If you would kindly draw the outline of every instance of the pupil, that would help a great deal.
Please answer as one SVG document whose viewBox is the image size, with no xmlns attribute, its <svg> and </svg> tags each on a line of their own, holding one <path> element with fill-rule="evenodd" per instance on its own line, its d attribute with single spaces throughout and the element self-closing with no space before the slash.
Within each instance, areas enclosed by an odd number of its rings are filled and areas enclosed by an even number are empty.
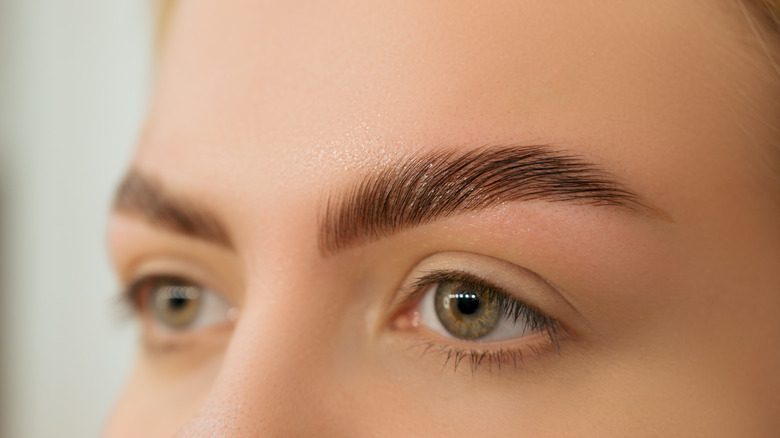
<svg viewBox="0 0 780 438">
<path fill-rule="evenodd" d="M 173 298 L 169 298 L 169 307 L 170 309 L 175 311 L 180 310 L 186 306 L 188 301 L 186 298 L 174 297 Z"/>
<path fill-rule="evenodd" d="M 469 294 L 458 297 L 457 302 L 457 307 L 460 312 L 465 315 L 470 315 L 475 313 L 479 310 L 480 304 L 480 300 L 475 294 Z"/>
</svg>

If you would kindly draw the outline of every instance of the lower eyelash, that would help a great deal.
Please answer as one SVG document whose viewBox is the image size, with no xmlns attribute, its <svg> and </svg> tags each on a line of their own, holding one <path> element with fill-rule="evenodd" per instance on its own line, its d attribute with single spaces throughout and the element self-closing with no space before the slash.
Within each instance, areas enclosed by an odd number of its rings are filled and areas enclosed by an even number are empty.
<svg viewBox="0 0 780 438">
<path fill-rule="evenodd" d="M 412 347 L 422 349 L 420 358 L 432 354 L 443 360 L 441 371 L 451 366 L 455 373 L 466 364 L 474 375 L 480 367 L 487 366 L 488 371 L 491 375 L 494 371 L 501 373 L 502 368 L 509 367 L 521 369 L 528 360 L 541 360 L 545 354 L 554 353 L 561 354 L 561 343 L 563 339 L 557 327 L 551 327 L 546 330 L 549 339 L 545 342 L 534 345 L 524 345 L 520 347 L 493 349 L 465 348 L 447 344 L 432 339 L 422 334 L 421 339 Z"/>
<path fill-rule="evenodd" d="M 499 303 L 499 307 L 504 318 L 516 324 L 522 319 L 530 331 L 543 336 L 543 340 L 536 339 L 533 343 L 526 342 L 520 346 L 499 348 L 487 348 L 488 342 L 473 342 L 467 346 L 454 345 L 448 340 L 433 337 L 423 332 L 417 332 L 418 341 L 413 343 L 412 348 L 422 349 L 421 357 L 432 354 L 443 360 L 441 370 L 451 367 L 454 373 L 466 365 L 474 375 L 478 369 L 486 367 L 490 373 L 499 372 L 504 368 L 515 368 L 522 369 L 524 364 L 530 359 L 539 360 L 551 353 L 561 354 L 561 344 L 568 336 L 557 320 L 548 316 L 543 312 L 528 305 L 514 298 L 499 288 L 478 277 L 466 272 L 456 271 L 432 271 L 416 280 L 413 286 L 415 290 L 404 300 L 404 307 L 413 307 L 416 300 L 433 285 L 448 281 L 457 281 L 471 285 Z"/>
</svg>

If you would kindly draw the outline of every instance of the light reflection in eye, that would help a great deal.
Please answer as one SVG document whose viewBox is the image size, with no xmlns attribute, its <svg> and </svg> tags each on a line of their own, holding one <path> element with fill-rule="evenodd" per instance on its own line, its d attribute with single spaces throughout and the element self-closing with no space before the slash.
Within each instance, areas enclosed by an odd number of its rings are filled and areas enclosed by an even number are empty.
<svg viewBox="0 0 780 438">
<path fill-rule="evenodd" d="M 437 271 L 418 280 L 417 285 L 425 289 L 417 307 L 419 324 L 443 336 L 472 342 L 498 341 L 522 337 L 538 332 L 549 332 L 556 326 L 556 322 L 551 318 L 510 296 L 499 288 L 469 273 Z"/>
</svg>

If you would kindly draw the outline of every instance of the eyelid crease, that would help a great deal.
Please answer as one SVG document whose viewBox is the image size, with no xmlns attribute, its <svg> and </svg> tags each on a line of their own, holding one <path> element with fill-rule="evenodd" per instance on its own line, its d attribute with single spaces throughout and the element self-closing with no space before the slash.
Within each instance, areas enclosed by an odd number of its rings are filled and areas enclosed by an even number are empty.
<svg viewBox="0 0 780 438">
<path fill-rule="evenodd" d="M 425 274 L 418 276 L 416 280 L 412 283 L 411 288 L 414 289 L 408 296 L 404 297 L 403 302 L 405 304 L 413 302 L 422 294 L 426 291 L 428 286 L 439 283 L 456 281 L 464 283 L 483 290 L 488 288 L 498 293 L 502 294 L 519 301 L 518 298 L 513 297 L 513 295 L 502 288 L 476 275 L 460 269 L 449 270 L 445 269 L 430 270 Z"/>
</svg>

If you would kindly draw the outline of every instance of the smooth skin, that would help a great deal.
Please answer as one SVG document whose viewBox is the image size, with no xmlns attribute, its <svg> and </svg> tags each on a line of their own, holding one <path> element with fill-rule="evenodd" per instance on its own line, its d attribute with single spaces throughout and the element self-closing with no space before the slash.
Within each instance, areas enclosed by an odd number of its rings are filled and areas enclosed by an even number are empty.
<svg viewBox="0 0 780 438">
<path fill-rule="evenodd" d="M 177 10 L 164 44 L 151 111 L 132 168 L 157 180 L 166 191 L 212 212 L 224 225 L 234 246 L 229 248 L 160 227 L 137 214 L 114 213 L 110 226 L 111 255 L 124 285 L 147 273 L 172 273 L 202 283 L 237 308 L 235 322 L 161 335 L 150 315 L 141 313 L 142 341 L 136 368 L 107 426 L 106 437 L 224 436 L 391 437 L 515 436 L 520 437 L 773 437 L 780 429 L 780 168 L 778 160 L 779 81 L 735 1 L 375 1 L 281 2 L 185 0 Z M 368 174 L 421 151 L 467 150 L 496 144 L 549 145 L 597 164 L 643 198 L 654 213 L 572 202 L 517 202 L 450 217 L 327 256 L 318 247 L 319 220 L 329 195 L 349 190 Z M 533 347 L 543 341 L 534 335 L 469 348 L 531 351 L 520 364 L 452 367 L 439 352 L 443 345 L 466 345 L 405 320 L 397 302 L 410 278 L 425 267 L 465 266 L 507 286 L 508 291 L 561 322 L 568 335 L 557 352 Z M 433 339 L 433 351 L 424 352 L 419 338 Z"/>
</svg>

